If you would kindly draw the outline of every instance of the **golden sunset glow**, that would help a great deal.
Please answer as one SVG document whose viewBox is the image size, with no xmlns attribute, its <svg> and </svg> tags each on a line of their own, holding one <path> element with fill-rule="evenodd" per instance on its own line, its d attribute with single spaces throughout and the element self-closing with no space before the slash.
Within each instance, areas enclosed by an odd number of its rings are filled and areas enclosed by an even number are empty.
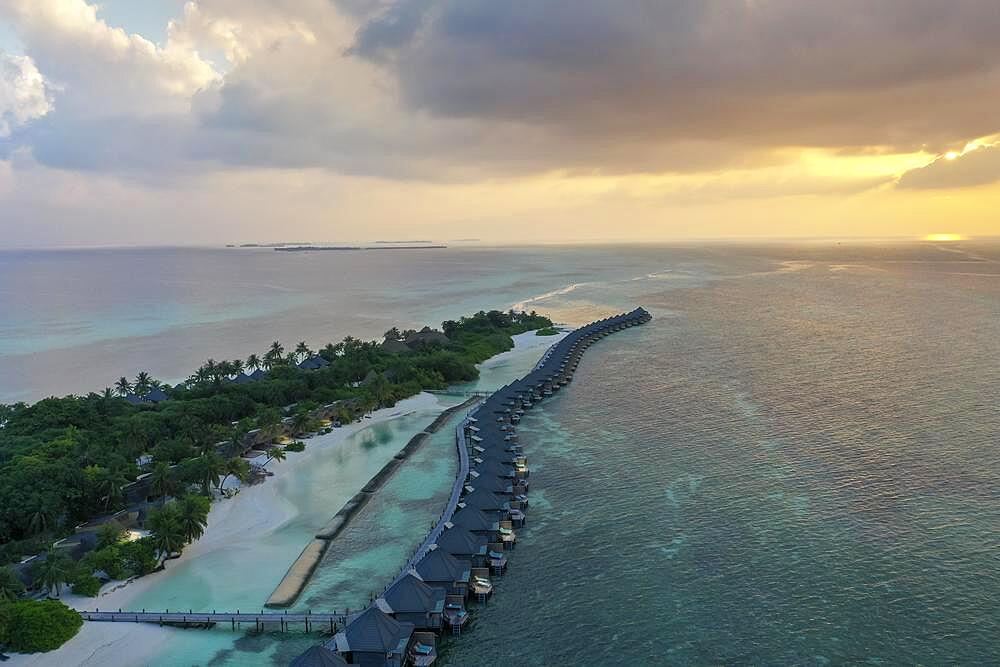
<svg viewBox="0 0 1000 667">
<path fill-rule="evenodd" d="M 962 235 L 953 233 L 933 233 L 925 236 L 922 240 L 937 242 L 949 242 L 965 240 L 966 237 Z"/>
</svg>

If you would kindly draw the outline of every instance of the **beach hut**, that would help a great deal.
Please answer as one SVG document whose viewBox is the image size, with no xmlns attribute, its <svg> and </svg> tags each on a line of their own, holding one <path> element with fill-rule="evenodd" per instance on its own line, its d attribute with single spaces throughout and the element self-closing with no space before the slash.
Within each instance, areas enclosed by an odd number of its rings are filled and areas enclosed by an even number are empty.
<svg viewBox="0 0 1000 667">
<path fill-rule="evenodd" d="M 143 398 L 146 402 L 159 403 L 169 400 L 169 396 L 158 387 L 153 387 Z"/>
<path fill-rule="evenodd" d="M 340 655 L 333 651 L 321 645 L 314 645 L 296 658 L 290 663 L 290 667 L 349 667 L 349 663 Z"/>
<path fill-rule="evenodd" d="M 434 548 L 430 551 L 415 565 L 414 570 L 427 585 L 445 588 L 449 593 L 467 594 L 471 574 L 471 568 L 468 562 L 456 558 L 446 551 Z"/>
<path fill-rule="evenodd" d="M 329 362 L 324 358 L 317 355 L 306 359 L 299 363 L 298 367 L 303 370 L 317 370 L 329 366 Z"/>
<path fill-rule="evenodd" d="M 417 630 L 440 630 L 441 620 L 444 608 L 446 592 L 445 588 L 434 587 L 424 582 L 415 572 L 411 571 L 390 587 L 375 601 L 375 605 L 382 611 L 393 616 L 397 620 L 412 623 Z"/>
<path fill-rule="evenodd" d="M 411 637 L 414 629 L 411 623 L 397 621 L 374 606 L 368 608 L 349 622 L 344 629 L 336 634 L 328 647 L 334 648 L 350 662 L 363 667 L 403 667 Z"/>
</svg>

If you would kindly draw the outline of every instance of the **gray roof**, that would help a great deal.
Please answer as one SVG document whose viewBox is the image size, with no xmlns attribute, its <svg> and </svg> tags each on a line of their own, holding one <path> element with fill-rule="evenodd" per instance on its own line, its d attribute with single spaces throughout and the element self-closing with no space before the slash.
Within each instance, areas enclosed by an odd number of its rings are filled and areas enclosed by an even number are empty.
<svg viewBox="0 0 1000 667">
<path fill-rule="evenodd" d="M 370 607 L 354 618 L 334 639 L 339 652 L 403 653 L 415 627 L 411 623 L 399 622 L 375 607 Z"/>
<path fill-rule="evenodd" d="M 465 529 L 460 527 L 456 527 L 445 530 L 437 540 L 438 547 L 455 555 L 478 555 L 486 553 L 486 541 L 485 537 L 477 536 Z"/>
<path fill-rule="evenodd" d="M 452 516 L 451 523 L 455 526 L 471 531 L 495 531 L 499 529 L 499 522 L 494 518 L 488 516 L 479 510 L 474 508 L 464 508 Z"/>
<path fill-rule="evenodd" d="M 424 581 L 449 582 L 468 582 L 470 575 L 470 569 L 468 563 L 458 559 L 442 549 L 433 549 L 416 564 L 414 569 Z"/>
<path fill-rule="evenodd" d="M 411 572 L 406 575 L 387 590 L 376 602 L 380 609 L 388 613 L 420 613 L 424 612 L 439 613 L 443 611 L 446 592 L 443 588 L 432 587 Z"/>
<path fill-rule="evenodd" d="M 154 387 L 148 392 L 144 398 L 146 400 L 154 403 L 158 403 L 164 401 L 169 400 L 167 394 L 157 387 Z"/>
<path fill-rule="evenodd" d="M 339 654 L 321 645 L 314 645 L 296 658 L 290 663 L 290 667 L 349 667 L 347 661 Z"/>
<path fill-rule="evenodd" d="M 299 368 L 306 370 L 314 370 L 329 366 L 329 362 L 321 356 L 316 355 L 308 358 L 298 364 Z"/>
</svg>

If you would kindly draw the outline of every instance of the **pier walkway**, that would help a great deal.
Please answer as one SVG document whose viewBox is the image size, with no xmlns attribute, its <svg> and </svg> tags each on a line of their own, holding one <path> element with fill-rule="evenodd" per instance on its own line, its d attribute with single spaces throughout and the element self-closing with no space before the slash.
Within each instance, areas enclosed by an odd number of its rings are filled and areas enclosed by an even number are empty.
<svg viewBox="0 0 1000 667">
<path fill-rule="evenodd" d="M 245 624 L 253 623 L 257 629 L 278 626 L 283 630 L 299 627 L 307 631 L 332 630 L 346 623 L 347 613 L 321 613 L 243 612 L 215 612 L 147 611 L 120 611 L 79 611 L 84 620 L 94 622 L 125 622 L 188 626 L 213 625 L 229 623 L 234 630 Z"/>
</svg>

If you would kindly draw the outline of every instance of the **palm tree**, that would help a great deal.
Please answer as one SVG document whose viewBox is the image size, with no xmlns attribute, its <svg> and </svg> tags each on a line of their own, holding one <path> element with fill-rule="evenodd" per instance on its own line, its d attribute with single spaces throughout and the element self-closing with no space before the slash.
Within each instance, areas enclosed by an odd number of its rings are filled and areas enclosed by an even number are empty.
<svg viewBox="0 0 1000 667">
<path fill-rule="evenodd" d="M 132 386 L 126 377 L 122 376 L 114 385 L 120 397 L 124 397 L 128 395 L 132 390 Z"/>
<path fill-rule="evenodd" d="M 40 503 L 36 508 L 29 516 L 28 529 L 30 534 L 35 535 L 43 533 L 47 531 L 53 522 L 54 517 L 52 509 Z"/>
<path fill-rule="evenodd" d="M 287 455 L 283 449 L 279 447 L 272 447 L 267 450 L 268 457 L 264 464 L 265 467 L 270 461 L 275 460 L 281 461 L 285 460 Z"/>
<path fill-rule="evenodd" d="M 0 567 L 0 602 L 11 601 L 16 600 L 24 592 L 25 588 L 23 584 L 11 567 Z"/>
<path fill-rule="evenodd" d="M 245 482 L 250 477 L 250 465 L 248 461 L 238 456 L 226 460 L 224 474 L 218 486 L 220 493 L 226 482 L 230 476 L 233 476 L 241 482 Z"/>
<path fill-rule="evenodd" d="M 124 529 L 116 521 L 112 520 L 100 526 L 97 532 L 97 540 L 98 548 L 103 548 L 118 544 L 122 539 L 125 533 Z"/>
<path fill-rule="evenodd" d="M 101 394 L 101 398 L 106 401 L 112 399 L 114 396 L 114 392 L 111 387 L 106 387 Z"/>
<path fill-rule="evenodd" d="M 237 359 L 230 362 L 230 367 L 232 371 L 232 375 L 239 375 L 243 373 L 244 369 L 244 364 L 242 360 Z"/>
<path fill-rule="evenodd" d="M 36 572 L 36 583 L 41 585 L 50 597 L 53 591 L 59 597 L 62 585 L 68 580 L 70 571 L 70 563 L 68 557 L 54 547 L 50 547 L 43 562 L 38 565 Z"/>
<path fill-rule="evenodd" d="M 152 379 L 148 372 L 142 371 L 137 374 L 133 387 L 134 392 L 138 395 L 143 396 L 149 393 L 152 387 Z"/>
<path fill-rule="evenodd" d="M 154 546 L 164 557 L 180 550 L 184 543 L 184 530 L 181 524 L 178 510 L 171 505 L 151 511 L 146 521 L 146 526 L 151 532 Z"/>
<path fill-rule="evenodd" d="M 294 352 L 296 357 L 297 358 L 301 357 L 302 359 L 307 358 L 311 356 L 312 352 L 308 346 L 305 341 L 300 341 L 297 345 Z"/>
<path fill-rule="evenodd" d="M 224 473 L 225 469 L 225 462 L 215 451 L 210 451 L 197 458 L 196 467 L 203 494 L 207 496 L 211 488 L 219 484 L 220 475 Z"/>
<path fill-rule="evenodd" d="M 210 501 L 205 497 L 194 495 L 188 495 L 181 499 L 177 514 L 180 527 L 186 541 L 191 542 L 201 537 L 207 524 L 207 518 L 210 507 Z"/>
<path fill-rule="evenodd" d="M 103 495 L 106 509 L 114 502 L 119 501 L 123 498 L 123 489 L 129 482 L 128 477 L 119 469 L 108 469 L 103 472 L 98 483 L 98 489 Z"/>
<path fill-rule="evenodd" d="M 245 363 L 245 367 L 250 370 L 253 371 L 259 370 L 262 366 L 261 360 L 256 353 L 251 353 L 248 357 Z"/>
<path fill-rule="evenodd" d="M 284 349 L 279 341 L 274 341 L 264 356 L 264 365 L 268 370 L 281 363 L 284 353 Z"/>
<path fill-rule="evenodd" d="M 162 497 L 161 506 L 165 504 L 167 497 L 176 491 L 177 486 L 177 482 L 175 474 L 172 468 L 165 462 L 158 462 L 154 467 L 151 474 L 150 479 L 151 488 L 154 493 Z"/>
<path fill-rule="evenodd" d="M 298 436 L 305 432 L 313 420 L 309 413 L 304 411 L 295 413 L 292 417 L 291 424 L 294 436 Z"/>
</svg>

